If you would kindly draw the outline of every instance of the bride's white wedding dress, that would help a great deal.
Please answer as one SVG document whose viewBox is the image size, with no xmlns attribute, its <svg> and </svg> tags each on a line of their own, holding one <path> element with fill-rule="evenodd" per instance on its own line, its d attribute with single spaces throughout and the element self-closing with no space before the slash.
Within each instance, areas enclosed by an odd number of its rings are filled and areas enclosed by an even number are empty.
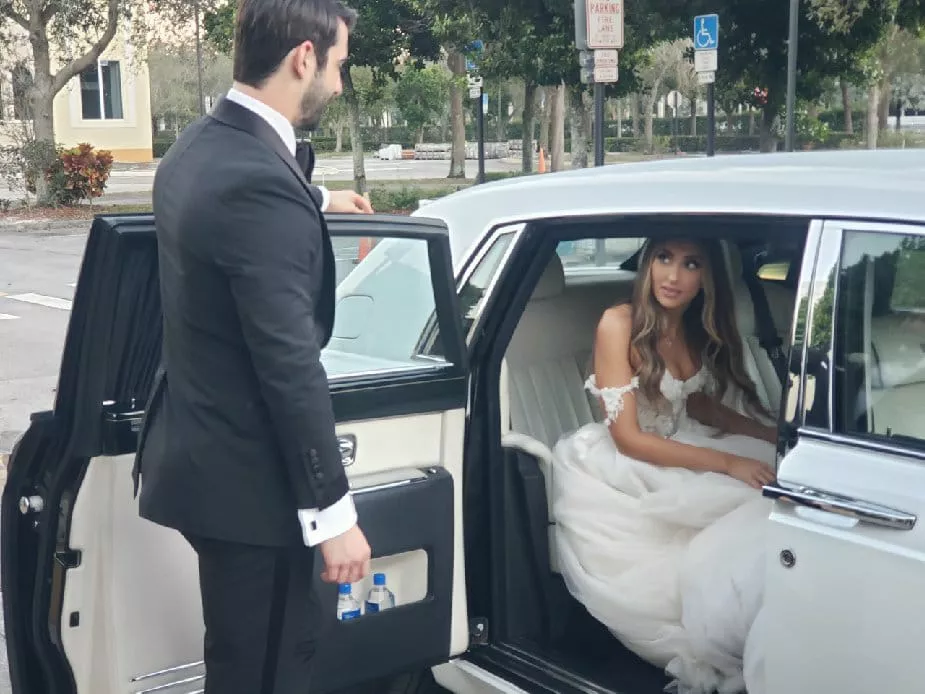
<svg viewBox="0 0 925 694">
<path fill-rule="evenodd" d="M 607 421 L 589 424 L 562 438 L 554 448 L 552 509 L 560 570 L 571 593 L 630 650 L 653 664 L 666 669 L 677 691 L 695 694 L 744 692 L 760 694 L 761 646 L 752 628 L 762 601 L 764 576 L 763 539 L 770 503 L 757 490 L 729 476 L 655 465 L 633 459 L 618 451 L 607 427 L 622 411 L 625 393 L 634 390 L 639 428 L 679 442 L 716 449 L 760 460 L 773 466 L 775 451 L 770 443 L 744 436 L 723 435 L 691 418 L 686 411 L 686 397 L 713 382 L 706 366 L 685 382 L 665 372 L 660 389 L 670 405 L 658 412 L 639 389 L 636 379 L 623 388 L 598 389 L 593 376 L 585 383 L 588 390 L 606 403 Z"/>
</svg>

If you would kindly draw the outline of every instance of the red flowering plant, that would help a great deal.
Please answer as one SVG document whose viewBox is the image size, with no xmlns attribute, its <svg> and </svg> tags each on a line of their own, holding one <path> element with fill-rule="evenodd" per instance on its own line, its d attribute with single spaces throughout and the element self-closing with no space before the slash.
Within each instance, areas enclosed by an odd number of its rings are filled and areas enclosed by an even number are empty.
<svg viewBox="0 0 925 694">
<path fill-rule="evenodd" d="M 759 108 L 762 108 L 768 104 L 768 89 L 765 87 L 756 86 L 752 92 L 751 99 L 752 105 Z"/>
<path fill-rule="evenodd" d="M 113 160 L 111 152 L 107 150 L 95 150 L 89 143 L 82 143 L 72 148 L 58 148 L 57 157 L 45 170 L 44 174 L 49 186 L 50 199 L 57 205 L 73 205 L 82 201 L 100 197 L 103 193 L 111 171 Z M 27 182 L 29 192 L 35 192 L 34 179 Z"/>
</svg>

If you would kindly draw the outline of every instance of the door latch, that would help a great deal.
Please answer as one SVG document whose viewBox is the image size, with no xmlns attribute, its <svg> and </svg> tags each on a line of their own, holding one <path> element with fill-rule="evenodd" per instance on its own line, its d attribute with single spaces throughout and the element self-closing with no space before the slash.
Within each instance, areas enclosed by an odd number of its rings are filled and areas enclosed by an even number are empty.
<svg viewBox="0 0 925 694">
<path fill-rule="evenodd" d="M 32 496 L 25 496 L 20 498 L 18 503 L 20 514 L 25 515 L 32 513 L 41 513 L 44 509 L 44 499 L 40 496 L 34 495 Z"/>
<path fill-rule="evenodd" d="M 350 466 L 355 462 L 357 443 L 355 435 L 347 434 L 346 435 L 338 436 L 338 444 L 343 466 L 345 467 Z"/>
</svg>

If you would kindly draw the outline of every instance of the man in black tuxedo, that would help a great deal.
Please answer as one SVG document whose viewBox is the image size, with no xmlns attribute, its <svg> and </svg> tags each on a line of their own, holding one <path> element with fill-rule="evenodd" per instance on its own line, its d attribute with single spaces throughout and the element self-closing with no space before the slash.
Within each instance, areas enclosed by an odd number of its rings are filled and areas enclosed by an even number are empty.
<svg viewBox="0 0 925 694">
<path fill-rule="evenodd" d="M 136 457 L 135 480 L 141 481 L 140 516 L 183 533 L 198 555 L 204 620 L 207 694 L 305 694 L 322 609 L 335 611 L 335 604 L 319 606 L 312 590 L 315 547 L 320 548 L 324 580 L 342 583 L 359 581 L 369 570 L 370 549 L 359 527 L 338 445 L 328 383 L 319 355 L 331 335 L 334 313 L 334 258 L 322 211 L 372 212 L 365 199 L 353 192 L 333 192 L 311 185 L 296 157 L 294 126 L 315 127 L 327 102 L 342 91 L 341 72 L 356 14 L 335 0 L 239 0 L 235 31 L 234 86 L 212 112 L 186 129 L 158 166 L 153 193 L 163 314 L 163 362 L 150 397 Z"/>
</svg>

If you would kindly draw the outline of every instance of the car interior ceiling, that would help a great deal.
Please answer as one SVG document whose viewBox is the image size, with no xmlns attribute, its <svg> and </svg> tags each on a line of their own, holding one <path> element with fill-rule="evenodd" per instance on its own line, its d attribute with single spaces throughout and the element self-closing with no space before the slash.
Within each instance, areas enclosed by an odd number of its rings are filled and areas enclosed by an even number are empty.
<svg viewBox="0 0 925 694">
<path fill-rule="evenodd" d="M 550 512 L 544 468 L 537 456 L 516 447 L 501 447 L 501 385 L 504 357 L 535 288 L 561 241 L 597 238 L 644 237 L 683 234 L 723 238 L 735 242 L 747 255 L 767 251 L 769 239 L 790 258 L 789 279 L 799 267 L 808 228 L 805 218 L 669 217 L 547 221 L 527 228 L 523 246 L 499 278 L 498 291 L 484 308 L 485 324 L 473 352 L 473 415 L 467 459 L 466 479 L 466 542 L 470 616 L 488 616 L 491 645 L 499 652 L 556 678 L 556 691 L 567 691 L 571 687 L 609 692 L 636 693 L 661 691 L 669 680 L 660 668 L 650 665 L 621 645 L 610 632 L 570 595 L 561 574 L 555 571 L 550 541 Z M 639 252 L 622 262 L 621 269 L 635 270 Z"/>
</svg>

